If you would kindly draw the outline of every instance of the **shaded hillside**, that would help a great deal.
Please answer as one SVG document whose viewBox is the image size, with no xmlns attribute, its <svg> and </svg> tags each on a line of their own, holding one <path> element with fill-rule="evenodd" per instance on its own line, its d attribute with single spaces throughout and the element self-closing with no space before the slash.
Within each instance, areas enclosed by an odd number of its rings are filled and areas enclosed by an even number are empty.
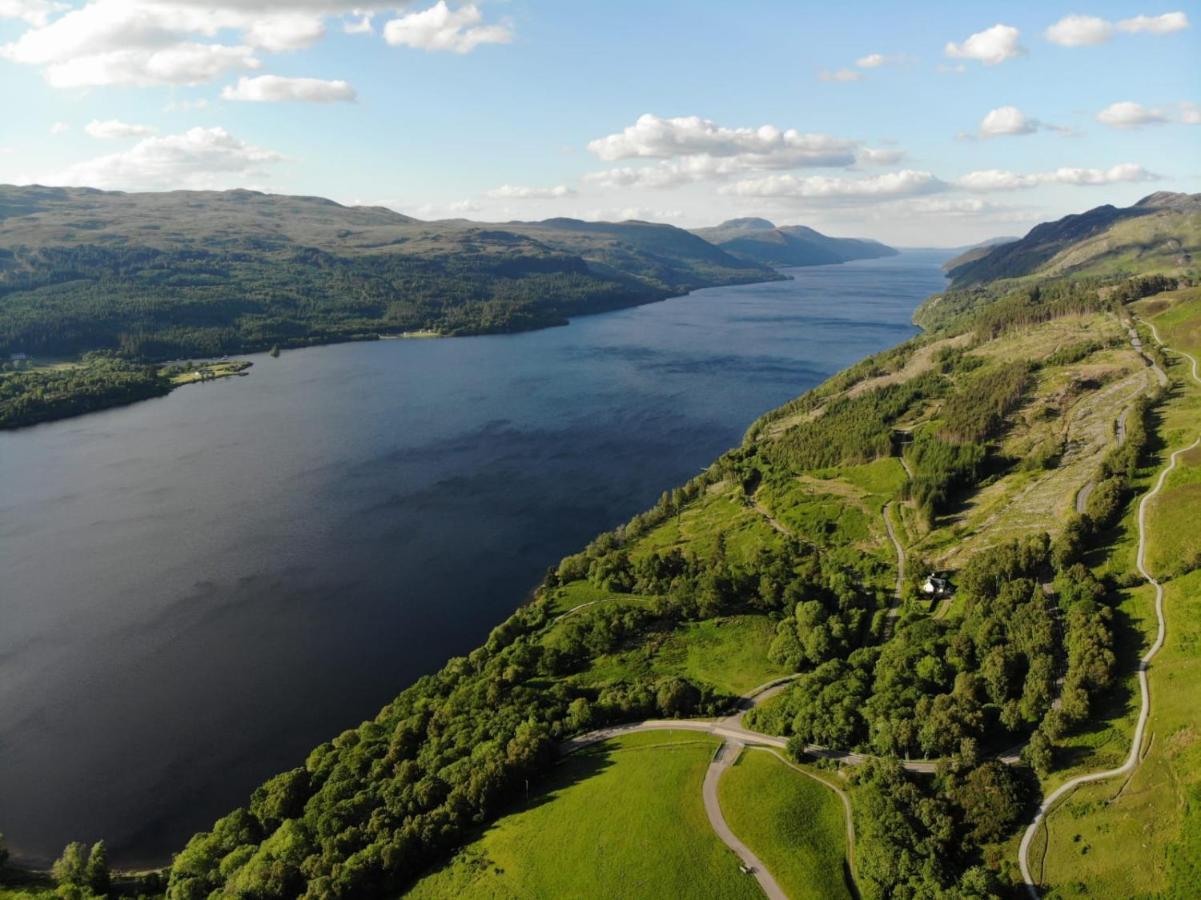
<svg viewBox="0 0 1201 900">
<path fill-rule="evenodd" d="M 897 251 L 877 241 L 846 238 L 832 238 L 805 226 L 778 227 L 764 218 L 740 218 L 730 220 L 711 228 L 693 229 L 694 233 L 734 256 L 761 264 L 777 267 L 835 264 L 858 259 L 868 259 L 895 255 Z"/>
<path fill-rule="evenodd" d="M 988 240 L 968 247 L 955 256 L 943 263 L 942 268 L 944 272 L 950 273 L 968 263 L 982 258 L 990 253 L 999 246 L 1021 240 L 1014 236 L 1005 236 Z"/>
<path fill-rule="evenodd" d="M 1041 272 L 1078 271 L 1089 268 L 1099 269 L 1112 262 L 1138 262 L 1137 271 L 1146 271 L 1158 261 L 1171 266 L 1186 265 L 1201 244 L 1198 240 L 1198 220 L 1201 215 L 1201 196 L 1158 191 L 1126 209 L 1105 205 L 1085 212 L 1038 225 L 1022 238 L 999 246 L 978 257 L 963 259 L 968 253 L 948 263 L 947 271 L 956 287 L 985 281 L 1026 276 Z M 1074 248 L 1088 247 L 1085 253 L 1067 253 Z M 1066 252 L 1069 256 L 1063 260 L 1056 259 Z"/>
<path fill-rule="evenodd" d="M 703 287 L 776 278 L 767 267 L 734 257 L 681 229 L 648 223 L 589 223 L 572 220 L 488 225 L 466 221 L 422 222 L 380 207 L 347 207 L 322 198 L 269 195 L 250 191 L 127 194 L 89 189 L 0 186 L 0 354 L 71 355 L 102 349 L 141 359 L 221 354 L 424 330 L 460 334 L 514 331 L 565 323 L 568 317 L 654 301 Z"/>
<path fill-rule="evenodd" d="M 1201 248 L 1201 195 L 1158 192 L 1123 210 L 1109 205 L 1034 227 L 1023 239 L 994 247 L 989 253 L 950 269 L 951 289 L 928 299 L 916 311 L 912 321 L 929 331 L 955 327 L 960 320 L 994 304 L 1025 302 L 1032 290 L 1044 299 L 1055 294 L 1033 284 L 1045 285 L 1068 279 L 1086 279 L 1097 288 L 1139 274 L 1148 288 L 1162 283 L 1154 279 L 1196 279 Z"/>
</svg>

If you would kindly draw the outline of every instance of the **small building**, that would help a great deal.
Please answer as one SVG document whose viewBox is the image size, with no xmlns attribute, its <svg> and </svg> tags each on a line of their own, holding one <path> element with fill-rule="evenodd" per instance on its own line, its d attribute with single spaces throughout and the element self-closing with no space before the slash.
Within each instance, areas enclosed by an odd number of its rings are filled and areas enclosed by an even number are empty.
<svg viewBox="0 0 1201 900">
<path fill-rule="evenodd" d="M 953 593 L 954 589 L 950 582 L 946 577 L 932 573 L 926 578 L 921 587 L 922 592 L 934 598 L 950 597 Z"/>
</svg>

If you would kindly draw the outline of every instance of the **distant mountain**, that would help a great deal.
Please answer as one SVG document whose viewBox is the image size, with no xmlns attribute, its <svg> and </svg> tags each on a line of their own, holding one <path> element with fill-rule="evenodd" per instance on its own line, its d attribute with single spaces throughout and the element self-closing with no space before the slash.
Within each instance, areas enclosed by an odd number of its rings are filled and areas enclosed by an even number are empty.
<svg viewBox="0 0 1201 900">
<path fill-rule="evenodd" d="M 1165 269 L 1189 265 L 1201 249 L 1201 194 L 1157 192 L 1124 209 L 1106 205 L 1037 226 L 1022 238 L 998 246 L 969 259 L 967 253 L 951 261 L 946 270 L 955 287 L 1001 279 L 1040 274 L 1093 271 L 1099 274 L 1131 267 L 1136 260 L 1139 272 L 1155 268 L 1156 264 Z"/>
<path fill-rule="evenodd" d="M 942 266 L 943 271 L 949 273 L 967 263 L 981 258 L 991 252 L 995 247 L 1016 241 L 1021 239 L 1015 236 L 1007 236 L 994 238 L 962 248 L 956 256 L 946 261 Z"/>
<path fill-rule="evenodd" d="M 805 226 L 778 227 L 768 220 L 760 218 L 735 218 L 714 227 L 693 229 L 694 233 L 730 254 L 739 258 L 774 267 L 803 266 L 830 264 L 895 255 L 898 251 L 877 241 L 847 238 L 833 238 Z"/>
<path fill-rule="evenodd" d="M 137 360 L 212 355 L 424 330 L 460 334 L 523 330 L 564 323 L 568 317 L 649 302 L 703 287 L 779 278 L 768 266 L 729 254 L 685 230 L 646 222 L 594 223 L 568 219 L 486 225 L 462 220 L 425 222 L 379 207 L 350 207 L 317 197 L 269 195 L 253 191 L 129 193 L 70 188 L 0 186 L 0 354 L 63 355 L 108 349 Z"/>
</svg>

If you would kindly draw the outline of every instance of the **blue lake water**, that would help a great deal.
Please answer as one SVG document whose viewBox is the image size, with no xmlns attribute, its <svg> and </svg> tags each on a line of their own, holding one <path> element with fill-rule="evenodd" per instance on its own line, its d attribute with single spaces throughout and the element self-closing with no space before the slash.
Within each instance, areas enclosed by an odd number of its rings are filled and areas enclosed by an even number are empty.
<svg viewBox="0 0 1201 900">
<path fill-rule="evenodd" d="M 164 399 L 0 435 L 0 827 L 17 857 L 46 862 L 69 840 L 107 839 L 115 863 L 163 863 L 190 834 L 242 802 L 261 779 L 301 763 L 311 747 L 368 717 L 415 678 L 479 643 L 560 557 L 647 506 L 736 443 L 753 419 L 853 362 L 916 333 L 909 316 L 923 297 L 942 288 L 942 252 L 912 251 L 895 258 L 787 271 L 795 280 L 708 290 L 648 306 L 576 320 L 568 327 L 512 336 L 345 344 L 255 357 L 251 376 L 182 388 Z"/>
</svg>

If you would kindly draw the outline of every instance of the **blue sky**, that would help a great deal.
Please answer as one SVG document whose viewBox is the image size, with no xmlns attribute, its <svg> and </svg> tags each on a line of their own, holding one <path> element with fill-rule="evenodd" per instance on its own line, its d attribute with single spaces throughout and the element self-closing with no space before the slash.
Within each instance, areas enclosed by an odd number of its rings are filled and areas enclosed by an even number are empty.
<svg viewBox="0 0 1201 900">
<path fill-rule="evenodd" d="M 6 108 L 0 127 L 0 183 L 80 184 L 126 190 L 247 187 L 387 206 L 424 218 L 530 219 L 562 214 L 590 218 L 649 218 L 692 227 L 749 214 L 907 245 L 954 245 L 1024 230 L 1041 220 L 1105 203 L 1126 204 L 1154 190 L 1201 191 L 1201 11 L 1195 6 L 895 3 L 829 4 L 527 0 L 364 5 L 357 0 L 0 0 L 0 69 Z"/>
</svg>

